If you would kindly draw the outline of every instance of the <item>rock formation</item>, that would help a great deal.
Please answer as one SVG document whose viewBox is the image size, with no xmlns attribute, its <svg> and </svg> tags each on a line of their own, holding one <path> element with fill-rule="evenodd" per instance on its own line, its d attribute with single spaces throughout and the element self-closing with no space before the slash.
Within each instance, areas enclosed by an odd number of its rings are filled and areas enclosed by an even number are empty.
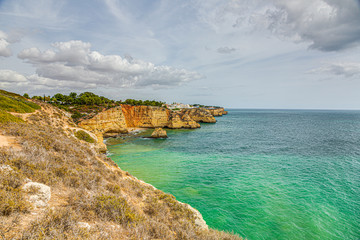
<svg viewBox="0 0 360 240">
<path fill-rule="evenodd" d="M 190 118 L 197 122 L 210 123 L 215 123 L 216 121 L 216 120 L 212 114 L 207 110 L 203 108 L 193 108 L 191 109 L 183 109 L 182 112 L 190 116 Z"/>
<path fill-rule="evenodd" d="M 167 138 L 167 134 L 165 130 L 161 128 L 155 128 L 155 129 L 151 135 L 151 138 Z"/>
<path fill-rule="evenodd" d="M 47 207 L 49 201 L 51 197 L 51 190 L 49 186 L 40 183 L 34 182 L 27 182 L 23 187 L 23 191 L 27 192 L 29 200 L 33 205 L 33 206 L 38 208 Z"/>
<path fill-rule="evenodd" d="M 124 115 L 127 127 L 153 128 L 160 127 L 167 127 L 169 120 L 170 114 L 170 110 L 161 107 L 147 106 L 140 106 L 122 105 L 121 107 Z"/>
<path fill-rule="evenodd" d="M 216 116 L 220 116 L 228 114 L 228 112 L 223 109 L 225 108 L 208 108 L 210 109 L 205 109 L 209 111 L 211 115 Z"/>
<path fill-rule="evenodd" d="M 110 133 L 128 133 L 127 127 L 128 127 L 125 120 L 122 109 L 119 105 L 119 107 L 112 108 L 101 112 L 96 115 L 92 118 L 81 121 L 78 125 L 83 128 L 87 130 L 89 130 L 93 132 Z"/>
<path fill-rule="evenodd" d="M 192 129 L 196 128 L 200 128 L 200 124 L 196 122 L 192 119 L 188 115 L 181 112 L 172 112 L 167 127 L 173 129 L 188 128 Z"/>
<path fill-rule="evenodd" d="M 99 143 L 100 149 L 104 150 L 105 148 L 103 142 L 102 144 L 104 135 L 107 136 L 115 135 L 121 133 L 127 133 L 129 128 L 170 128 L 174 129 L 183 128 L 199 128 L 200 124 L 193 120 L 187 113 L 181 112 L 174 112 L 166 108 L 150 106 L 140 106 L 123 105 L 106 110 L 94 116 L 93 118 L 80 121 L 78 125 L 83 128 L 95 134 Z"/>
<path fill-rule="evenodd" d="M 99 113 L 92 118 L 80 121 L 78 125 L 96 135 L 99 147 L 101 151 L 106 151 L 106 147 L 103 143 L 103 136 L 107 137 L 116 135 L 120 133 L 128 133 L 128 128 L 166 128 L 175 129 L 186 128 L 190 129 L 199 128 L 200 126 L 199 122 L 210 123 L 216 123 L 214 116 L 220 116 L 227 113 L 223 108 L 208 109 L 202 108 L 184 109 L 180 111 L 173 111 L 163 107 L 147 106 L 140 106 L 122 105 L 117 107 L 106 110 Z"/>
</svg>

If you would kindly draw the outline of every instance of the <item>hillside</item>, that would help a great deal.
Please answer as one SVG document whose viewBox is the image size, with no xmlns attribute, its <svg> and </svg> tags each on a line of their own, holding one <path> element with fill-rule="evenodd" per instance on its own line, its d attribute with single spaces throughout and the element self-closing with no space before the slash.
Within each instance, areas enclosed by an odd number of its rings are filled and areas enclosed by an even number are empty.
<svg viewBox="0 0 360 240">
<path fill-rule="evenodd" d="M 139 180 L 122 170 L 110 159 L 98 152 L 97 143 L 91 140 L 97 138 L 92 133 L 78 127 L 73 121 L 68 113 L 49 104 L 39 102 L 30 102 L 18 95 L 1 91 L 0 108 L 2 121 L 0 125 L 0 201 L 0 236 L 4 239 L 241 239 L 234 235 L 209 229 L 198 211 L 183 203 L 176 201 L 175 197 Z"/>
</svg>

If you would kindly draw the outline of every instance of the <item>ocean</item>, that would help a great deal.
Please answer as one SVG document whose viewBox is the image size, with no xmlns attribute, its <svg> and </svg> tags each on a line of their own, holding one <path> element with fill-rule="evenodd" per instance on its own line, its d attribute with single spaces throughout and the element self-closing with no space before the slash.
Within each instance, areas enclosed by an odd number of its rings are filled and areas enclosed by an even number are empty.
<svg viewBox="0 0 360 240">
<path fill-rule="evenodd" d="M 187 203 L 199 210 L 210 227 L 236 233 L 251 240 L 264 239 L 343 239 L 360 240 L 360 111 L 277 110 L 234 110 L 229 111 L 228 115 L 217 118 L 217 124 L 201 124 L 201 129 L 189 130 L 167 130 L 169 139 L 134 138 L 124 143 L 108 146 L 111 158 L 124 170 L 166 192 L 174 195 L 179 201 Z M 144 135 L 152 133 L 147 130 Z"/>
</svg>

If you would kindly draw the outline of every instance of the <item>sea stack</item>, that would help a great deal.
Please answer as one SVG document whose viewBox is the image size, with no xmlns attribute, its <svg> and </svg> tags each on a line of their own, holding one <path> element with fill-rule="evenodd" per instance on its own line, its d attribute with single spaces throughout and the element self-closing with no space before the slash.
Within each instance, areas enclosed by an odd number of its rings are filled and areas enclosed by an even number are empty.
<svg viewBox="0 0 360 240">
<path fill-rule="evenodd" d="M 166 138 L 168 137 L 166 131 L 164 129 L 160 128 L 155 128 L 155 129 L 151 136 L 153 138 Z"/>
</svg>

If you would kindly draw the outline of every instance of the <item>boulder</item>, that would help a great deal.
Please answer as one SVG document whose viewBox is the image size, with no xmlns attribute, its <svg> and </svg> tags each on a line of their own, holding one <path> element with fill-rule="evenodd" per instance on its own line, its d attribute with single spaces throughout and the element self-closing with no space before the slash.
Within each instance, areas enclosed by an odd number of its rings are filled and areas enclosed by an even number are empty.
<svg viewBox="0 0 360 240">
<path fill-rule="evenodd" d="M 51 197 L 51 190 L 49 186 L 40 183 L 34 182 L 28 182 L 23 186 L 23 190 L 28 194 L 28 199 L 33 205 L 33 206 L 38 208 L 47 207 L 49 201 Z"/>
<path fill-rule="evenodd" d="M 153 138 L 167 138 L 167 134 L 165 130 L 161 128 L 156 128 L 153 132 L 151 136 Z"/>
</svg>

